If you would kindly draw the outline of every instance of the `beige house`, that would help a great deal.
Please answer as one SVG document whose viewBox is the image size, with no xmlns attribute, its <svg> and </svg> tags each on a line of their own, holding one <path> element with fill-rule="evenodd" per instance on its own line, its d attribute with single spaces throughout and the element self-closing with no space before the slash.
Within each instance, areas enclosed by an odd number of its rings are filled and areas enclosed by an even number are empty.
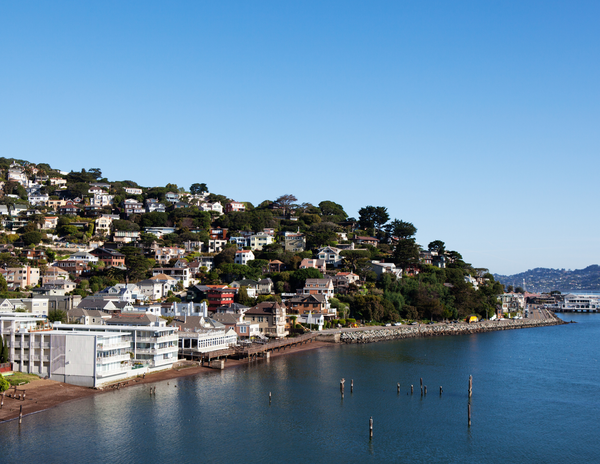
<svg viewBox="0 0 600 464">
<path fill-rule="evenodd" d="M 244 315 L 244 321 L 252 323 L 257 323 L 261 334 L 272 337 L 281 338 L 286 336 L 290 333 L 285 330 L 286 320 L 286 307 L 276 302 L 263 302 L 247 310 Z"/>
<path fill-rule="evenodd" d="M 103 216 L 96 219 L 95 224 L 95 230 L 97 235 L 110 235 L 113 219 L 110 217 Z"/>
</svg>

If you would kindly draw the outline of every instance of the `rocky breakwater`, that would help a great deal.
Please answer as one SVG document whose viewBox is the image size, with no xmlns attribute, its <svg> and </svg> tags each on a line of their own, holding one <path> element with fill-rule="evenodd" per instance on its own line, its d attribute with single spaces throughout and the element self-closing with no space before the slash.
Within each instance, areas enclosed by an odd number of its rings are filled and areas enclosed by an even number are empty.
<svg viewBox="0 0 600 464">
<path fill-rule="evenodd" d="M 464 323 L 444 323 L 428 325 L 408 325 L 387 327 L 371 328 L 365 328 L 361 330 L 347 331 L 340 334 L 339 343 L 370 343 L 387 340 L 391 340 L 409 338 L 454 335 L 472 334 L 502 330 L 507 330 L 538 327 L 564 324 L 566 323 L 557 317 L 548 319 L 534 320 L 512 320 L 484 321 L 470 324 Z"/>
</svg>

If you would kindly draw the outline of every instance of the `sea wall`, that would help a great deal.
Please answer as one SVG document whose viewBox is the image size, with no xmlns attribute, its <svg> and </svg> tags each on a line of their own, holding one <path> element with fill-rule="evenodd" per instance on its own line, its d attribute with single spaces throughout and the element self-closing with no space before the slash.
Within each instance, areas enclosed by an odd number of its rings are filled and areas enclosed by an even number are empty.
<svg viewBox="0 0 600 464">
<path fill-rule="evenodd" d="M 470 324 L 465 323 L 447 324 L 423 325 L 408 325 L 358 330 L 344 332 L 340 334 L 340 343 L 370 343 L 387 340 L 422 337 L 471 334 L 503 330 L 508 330 L 566 324 L 567 323 L 556 317 L 555 318 L 540 320 L 514 320 L 486 321 Z"/>
</svg>

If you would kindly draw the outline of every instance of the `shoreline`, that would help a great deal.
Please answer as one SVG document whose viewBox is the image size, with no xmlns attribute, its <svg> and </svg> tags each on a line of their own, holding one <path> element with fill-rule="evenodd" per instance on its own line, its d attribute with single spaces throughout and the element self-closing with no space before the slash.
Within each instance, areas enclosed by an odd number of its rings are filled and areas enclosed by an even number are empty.
<svg viewBox="0 0 600 464">
<path fill-rule="evenodd" d="M 345 332 L 330 335 L 335 343 L 351 344 L 358 343 L 372 343 L 380 341 L 443 336 L 465 335 L 497 331 L 521 329 L 552 326 L 570 324 L 553 314 L 551 319 L 483 321 L 471 324 L 467 323 L 426 325 L 381 327 L 359 331 Z"/>
<path fill-rule="evenodd" d="M 23 421 L 28 416 L 77 400 L 95 395 L 99 395 L 117 390 L 113 385 L 120 384 L 118 389 L 125 388 L 198 375 L 205 375 L 216 374 L 222 370 L 200 366 L 196 364 L 190 367 L 174 368 L 149 374 L 144 378 L 138 377 L 122 380 L 114 384 L 98 389 L 73 385 L 47 379 L 34 380 L 28 384 L 18 387 L 19 391 L 26 390 L 26 400 L 15 399 L 5 396 L 4 405 L 0 410 L 0 424 L 18 419 L 20 406 L 23 406 Z M 334 345 L 330 343 L 316 340 L 308 344 L 290 348 L 280 352 L 271 353 L 271 359 L 283 356 L 303 353 Z M 260 362 L 266 362 L 262 360 L 250 362 L 246 360 L 226 359 L 225 364 L 225 369 L 231 369 L 245 365 L 250 365 Z M 12 391 L 12 388 L 4 392 Z"/>
<path fill-rule="evenodd" d="M 509 330 L 569 324 L 555 315 L 554 318 L 536 321 L 488 321 L 475 324 L 451 324 L 387 327 L 368 327 L 319 335 L 315 340 L 310 343 L 271 353 L 271 358 L 308 352 L 342 344 L 363 343 L 374 343 L 382 341 L 438 336 L 463 335 L 503 330 Z M 194 364 L 189 367 L 174 368 L 145 375 L 147 378 L 137 377 L 123 380 L 100 389 L 77 386 L 47 379 L 40 379 L 20 387 L 19 391 L 26 390 L 26 400 L 21 400 L 5 397 L 3 407 L 0 411 L 0 424 L 17 419 L 19 415 L 19 407 L 23 405 L 23 417 L 43 411 L 76 400 L 113 391 L 117 389 L 198 375 L 208 375 L 212 373 L 220 372 L 220 370 Z M 226 359 L 224 368 L 228 369 L 263 361 L 250 362 L 246 359 Z"/>
</svg>

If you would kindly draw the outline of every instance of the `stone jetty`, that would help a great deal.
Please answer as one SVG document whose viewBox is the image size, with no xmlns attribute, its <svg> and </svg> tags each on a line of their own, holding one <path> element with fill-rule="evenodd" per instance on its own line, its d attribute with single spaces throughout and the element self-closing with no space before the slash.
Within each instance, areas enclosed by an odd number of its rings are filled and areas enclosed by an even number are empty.
<svg viewBox="0 0 600 464">
<path fill-rule="evenodd" d="M 548 319 L 534 320 L 512 320 L 484 321 L 470 324 L 466 323 L 446 323 L 427 325 L 408 325 L 357 329 L 338 333 L 328 341 L 343 343 L 371 343 L 381 341 L 409 338 L 472 334 L 502 330 L 509 330 L 567 324 L 556 316 Z"/>
</svg>

